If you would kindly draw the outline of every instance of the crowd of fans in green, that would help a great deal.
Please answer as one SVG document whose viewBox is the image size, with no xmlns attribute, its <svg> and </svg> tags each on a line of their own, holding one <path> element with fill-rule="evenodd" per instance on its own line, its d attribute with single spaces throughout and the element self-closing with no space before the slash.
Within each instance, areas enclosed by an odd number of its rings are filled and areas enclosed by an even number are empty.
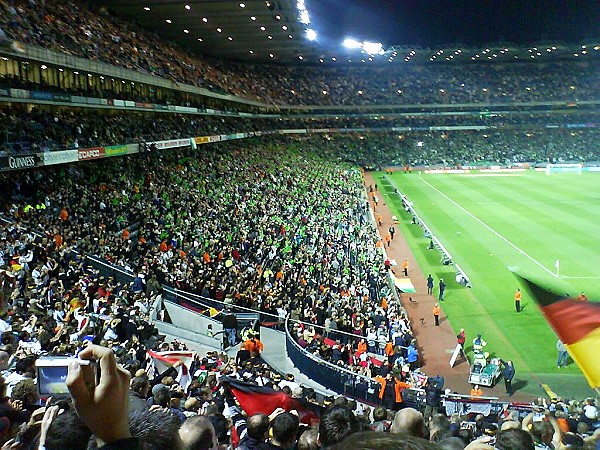
<svg viewBox="0 0 600 450">
<path fill-rule="evenodd" d="M 129 365 L 137 394 L 164 409 L 141 424 L 143 429 L 158 420 L 167 423 L 187 416 L 221 414 L 226 409 L 234 424 L 240 425 L 234 403 L 224 390 L 204 399 L 205 391 L 184 391 L 182 400 L 169 402 L 159 388 L 151 395 L 139 387 L 162 384 L 163 379 L 145 380 L 136 370 L 144 364 L 144 350 L 160 344 L 148 323 L 141 322 L 162 284 L 176 286 L 228 304 L 244 306 L 278 314 L 280 310 L 291 311 L 295 318 L 325 327 L 331 337 L 344 330 L 366 338 L 369 351 L 377 352 L 378 340 L 372 345 L 370 333 L 378 333 L 379 326 L 395 323 L 406 332 L 411 328 L 388 290 L 383 263 L 359 169 L 319 155 L 302 141 L 287 146 L 257 139 L 246 142 L 209 146 L 196 151 L 171 151 L 20 173 L 2 177 L 3 189 L 12 196 L 3 200 L 3 210 L 14 222 L 2 229 L 2 253 L 5 269 L 2 279 L 6 325 L 19 333 L 17 340 L 2 335 L 7 344 L 18 348 L 13 361 L 31 361 L 33 355 L 49 350 L 72 352 L 90 329 L 79 325 L 99 313 L 109 317 L 95 334 L 98 341 L 111 346 L 121 362 Z M 497 435 L 494 427 L 480 418 L 464 429 L 460 417 L 436 416 L 429 422 L 417 411 L 403 408 L 395 417 L 384 409 L 361 409 L 359 421 L 355 405 L 340 401 L 321 417 L 321 445 L 332 445 L 365 428 L 412 434 L 422 448 L 462 448 L 475 437 Z M 134 271 L 137 277 L 130 287 L 96 277 L 72 251 L 73 247 Z M 254 355 L 247 366 L 231 367 L 219 358 L 199 362 L 217 373 L 274 385 L 276 378 Z M 584 403 L 581 408 L 572 407 L 571 439 L 586 440 L 597 423 L 592 404 Z M 538 427 L 530 434 L 513 436 L 525 449 L 560 440 L 564 432 Z M 294 424 L 284 432 L 274 416 L 266 427 L 273 427 L 274 438 L 295 443 L 299 429 Z M 10 384 L 31 376 L 22 363 Z M 297 336 L 311 346 L 315 331 L 308 328 Z M 53 335 L 45 307 L 62 331 Z M 519 416 L 507 416 L 500 419 L 500 428 L 504 422 L 518 423 Z M 447 447 L 419 440 L 416 436 L 437 442 L 448 438 Z M 553 416 L 560 418 L 565 407 L 553 405 Z M 172 436 L 178 426 L 175 422 L 164 429 Z M 168 398 L 180 398 L 177 383 Z M 378 435 L 357 435 L 355 439 L 379 439 Z M 229 444 L 230 434 L 220 432 L 222 441 Z M 145 346 L 136 345 L 133 335 L 139 335 Z M 203 398 L 202 410 L 194 401 L 181 401 Z M 436 387 L 434 404 L 439 406 L 439 391 Z M 143 432 L 132 432 L 145 444 Z M 345 432 L 335 433 L 342 420 Z M 264 431 L 254 437 L 262 444 Z M 278 420 L 295 421 L 286 414 Z M 547 418 L 544 427 L 555 423 Z M 388 439 L 414 439 L 397 436 Z M 43 234 L 35 238 L 35 229 Z"/>
<path fill-rule="evenodd" d="M 547 412 L 538 421 L 506 412 L 492 424 L 482 418 L 438 415 L 440 389 L 428 387 L 434 398 L 425 415 L 405 407 L 395 415 L 385 408 L 367 409 L 341 398 L 322 415 L 319 431 L 302 429 L 292 413 L 244 419 L 227 389 L 216 384 L 221 374 L 282 390 L 276 375 L 255 354 L 235 364 L 215 355 L 195 361 L 193 369 L 210 375 L 186 390 L 165 373 L 152 380 L 138 370 L 146 365 L 145 349 L 181 349 L 162 345 L 149 319 L 149 308 L 163 286 L 171 286 L 231 305 L 237 305 L 307 322 L 337 341 L 333 347 L 321 346 L 323 337 L 309 325 L 291 329 L 304 348 L 362 375 L 403 378 L 419 364 L 407 358 L 412 340 L 410 324 L 389 290 L 381 249 L 358 167 L 410 166 L 456 166 L 489 162 L 508 165 L 525 162 L 597 161 L 599 133 L 584 114 L 490 117 L 413 117 L 376 119 L 262 120 L 122 113 L 112 114 L 9 108 L 0 114 L 1 152 L 39 151 L 286 128 L 419 127 L 469 125 L 500 126 L 496 129 L 333 133 L 251 140 L 169 152 L 160 152 L 0 175 L 1 209 L 10 222 L 0 227 L 1 340 L 0 361 L 6 396 L 0 400 L 0 438 L 5 443 L 23 421 L 35 432 L 43 412 L 41 440 L 27 442 L 51 450 L 72 442 L 73 448 L 85 448 L 92 431 L 105 448 L 222 448 L 239 443 L 240 448 L 345 448 L 377 445 L 389 448 L 486 448 L 495 439 L 495 449 L 592 448 L 598 437 L 598 412 L 593 400 L 539 406 Z M 92 5 L 52 0 L 0 1 L 0 46 L 16 40 L 189 84 L 275 104 L 307 105 L 459 104 L 598 99 L 599 75 L 595 63 L 420 66 L 402 72 L 395 68 L 251 67 L 199 58 Z M 40 409 L 33 384 L 33 362 L 40 353 L 74 354 L 87 338 L 112 349 L 97 347 L 83 352 L 107 362 L 103 376 L 116 375 L 115 361 L 127 366 L 129 374 L 111 379 L 114 398 L 96 398 L 85 406 L 75 390 L 75 408 L 53 420 L 60 406 Z M 356 342 L 340 331 L 355 335 L 370 353 L 383 353 L 396 332 L 403 344 L 397 350 L 400 367 L 377 370 L 354 350 Z M 84 264 L 81 254 L 93 254 L 136 275 L 130 286 L 104 279 Z M 112 408 L 122 427 L 127 376 L 133 377 L 130 394 L 142 415 L 132 415 L 122 434 L 107 432 L 108 415 L 93 419 L 93 405 L 101 415 Z M 401 406 L 393 392 L 384 391 L 381 398 L 392 410 Z M 286 393 L 307 397 L 301 386 L 295 394 L 288 384 Z"/>
</svg>

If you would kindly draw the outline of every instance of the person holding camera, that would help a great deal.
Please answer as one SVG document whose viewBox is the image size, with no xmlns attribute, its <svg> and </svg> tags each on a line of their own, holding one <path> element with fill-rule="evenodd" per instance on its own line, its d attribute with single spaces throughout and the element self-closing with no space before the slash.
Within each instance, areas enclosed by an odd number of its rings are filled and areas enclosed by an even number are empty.
<svg viewBox="0 0 600 450">
<path fill-rule="evenodd" d="M 89 381 L 94 378 L 91 372 L 93 367 L 73 361 L 69 366 L 66 383 L 72 398 L 74 406 L 78 416 L 93 433 L 99 448 L 104 450 L 121 449 L 139 449 L 139 440 L 132 437 L 129 429 L 128 416 L 130 374 L 117 364 L 114 353 L 111 349 L 97 345 L 89 345 L 79 353 L 79 358 L 83 360 L 95 360 L 99 364 L 100 376 L 98 384 Z"/>
</svg>

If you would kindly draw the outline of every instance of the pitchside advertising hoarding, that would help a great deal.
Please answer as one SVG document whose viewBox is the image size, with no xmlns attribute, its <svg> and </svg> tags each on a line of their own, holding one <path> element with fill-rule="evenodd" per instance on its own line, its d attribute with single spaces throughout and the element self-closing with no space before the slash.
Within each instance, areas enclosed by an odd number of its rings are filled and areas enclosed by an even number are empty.
<svg viewBox="0 0 600 450">
<path fill-rule="evenodd" d="M 209 136 L 195 137 L 194 140 L 196 144 L 202 144 L 219 142 L 221 140 L 221 136 L 217 135 L 212 135 L 214 136 Z"/>
<path fill-rule="evenodd" d="M 24 169 L 33 168 L 39 165 L 39 159 L 37 154 L 24 154 L 24 155 L 0 157 L 0 171 L 6 171 Z"/>
<path fill-rule="evenodd" d="M 109 146 L 104 148 L 105 152 L 105 156 L 108 157 L 124 155 L 128 153 L 128 146 L 126 145 L 118 145 L 114 146 Z"/>
<path fill-rule="evenodd" d="M 65 150 L 61 151 L 48 152 L 41 154 L 41 158 L 43 165 L 48 166 L 46 165 L 64 164 L 78 161 L 78 150 Z"/>
<path fill-rule="evenodd" d="M 195 137 L 194 140 L 195 144 L 199 145 L 201 144 L 205 144 L 210 142 L 209 140 L 209 136 L 204 136 L 200 137 Z"/>
<path fill-rule="evenodd" d="M 163 149 L 183 147 L 187 147 L 191 145 L 191 141 L 190 137 L 185 139 L 178 139 L 162 141 L 158 141 L 154 143 L 157 149 Z M 148 142 L 147 145 L 153 144 Z"/>
<path fill-rule="evenodd" d="M 93 148 L 79 149 L 78 152 L 78 159 L 81 161 L 97 159 L 105 157 L 105 149 L 102 147 L 97 147 Z"/>
</svg>

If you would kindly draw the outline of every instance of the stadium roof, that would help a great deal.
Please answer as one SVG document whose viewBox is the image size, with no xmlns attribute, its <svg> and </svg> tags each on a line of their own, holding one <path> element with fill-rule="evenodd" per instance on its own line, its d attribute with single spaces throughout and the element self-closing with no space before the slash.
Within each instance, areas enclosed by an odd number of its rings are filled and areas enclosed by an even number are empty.
<svg viewBox="0 0 600 450">
<path fill-rule="evenodd" d="M 101 0 L 103 4 L 123 19 L 134 22 L 194 52 L 221 59 L 246 62 L 296 64 L 358 65 L 362 64 L 455 63 L 510 61 L 549 61 L 566 58 L 584 60 L 600 58 L 600 40 L 575 44 L 568 44 L 550 41 L 525 47 L 502 43 L 476 48 L 457 45 L 446 45 L 429 48 L 402 45 L 385 47 L 370 54 L 362 48 L 345 48 L 340 43 L 319 39 L 311 40 L 306 36 L 311 27 L 310 20 L 302 22 L 302 8 L 305 0 L 149 0 Z"/>
<path fill-rule="evenodd" d="M 298 21 L 298 12 L 296 0 L 240 0 L 236 1 L 200 0 L 103 0 L 103 4 L 119 16 L 158 33 L 162 36 L 196 52 L 221 59 L 264 62 L 277 60 L 281 62 L 298 61 L 298 56 L 308 52 L 313 47 L 305 36 L 306 25 Z"/>
</svg>

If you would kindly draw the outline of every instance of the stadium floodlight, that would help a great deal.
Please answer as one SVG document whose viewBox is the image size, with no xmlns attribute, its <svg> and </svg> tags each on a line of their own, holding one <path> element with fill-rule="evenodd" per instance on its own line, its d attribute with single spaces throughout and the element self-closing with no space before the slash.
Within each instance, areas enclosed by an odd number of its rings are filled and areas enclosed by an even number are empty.
<svg viewBox="0 0 600 450">
<path fill-rule="evenodd" d="M 301 10 L 300 13 L 299 18 L 299 22 L 306 25 L 309 24 L 310 24 L 310 20 L 309 15 L 307 10 Z"/>
<path fill-rule="evenodd" d="M 345 38 L 342 44 L 345 48 L 352 49 L 357 49 L 362 48 L 362 43 L 354 39 L 350 38 Z"/>
<path fill-rule="evenodd" d="M 378 54 L 382 54 L 383 52 L 382 44 L 380 43 L 370 42 L 367 41 L 363 42 L 362 47 L 365 51 L 366 52 L 371 55 Z"/>
<path fill-rule="evenodd" d="M 311 41 L 315 41 L 317 38 L 317 34 L 315 30 L 311 29 L 307 29 L 305 33 L 307 39 Z"/>
</svg>

